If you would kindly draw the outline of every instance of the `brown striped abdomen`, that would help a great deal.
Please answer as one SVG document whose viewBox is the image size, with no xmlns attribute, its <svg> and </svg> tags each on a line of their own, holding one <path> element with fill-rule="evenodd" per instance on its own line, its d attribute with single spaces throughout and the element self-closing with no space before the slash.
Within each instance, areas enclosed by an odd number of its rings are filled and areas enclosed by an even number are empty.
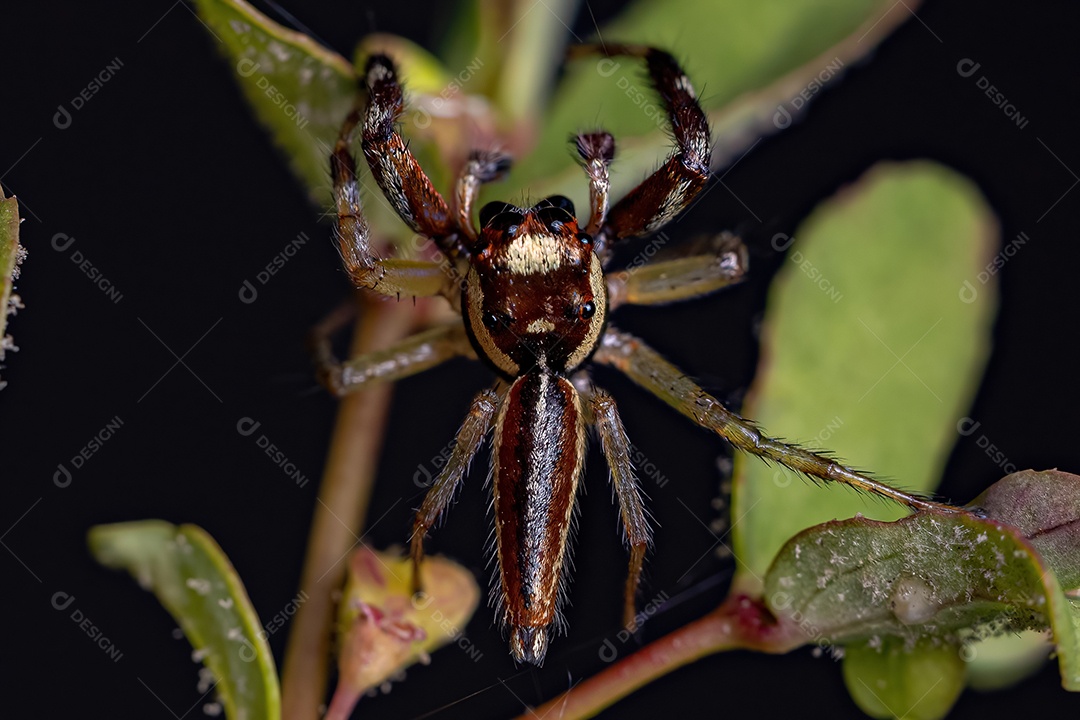
<svg viewBox="0 0 1080 720">
<path fill-rule="evenodd" d="M 548 631 L 558 612 L 559 591 L 576 488 L 583 466 L 585 427 L 578 393 L 569 380 L 537 366 L 514 381 L 503 401 L 496 427 L 494 454 L 494 505 L 504 618 L 511 628 L 510 648 L 516 660 L 540 665 L 546 652 Z"/>
</svg>

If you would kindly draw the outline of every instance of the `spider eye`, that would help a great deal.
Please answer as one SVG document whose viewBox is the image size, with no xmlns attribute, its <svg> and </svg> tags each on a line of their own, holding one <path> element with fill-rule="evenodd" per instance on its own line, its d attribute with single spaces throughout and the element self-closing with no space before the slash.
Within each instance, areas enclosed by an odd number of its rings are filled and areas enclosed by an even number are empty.
<svg viewBox="0 0 1080 720">
<path fill-rule="evenodd" d="M 489 329 L 494 329 L 499 324 L 500 318 L 495 312 L 484 312 L 482 319 L 483 324 Z"/>
<path fill-rule="evenodd" d="M 577 238 L 582 244 L 586 245 L 590 245 L 592 242 L 592 238 L 589 234 L 583 233 L 578 233 Z"/>
<path fill-rule="evenodd" d="M 486 227 L 491 221 L 491 220 L 502 213 L 519 210 L 514 205 L 499 201 L 494 201 L 486 204 L 480 211 L 479 218 L 481 228 Z"/>
<path fill-rule="evenodd" d="M 581 305 L 579 312 L 581 319 L 587 320 L 593 317 L 596 309 L 595 304 L 591 301 L 587 301 Z"/>
<path fill-rule="evenodd" d="M 554 195 L 540 201 L 536 206 L 537 208 L 552 207 L 560 209 L 566 212 L 572 217 L 576 216 L 574 205 L 567 197 L 559 195 Z"/>
</svg>

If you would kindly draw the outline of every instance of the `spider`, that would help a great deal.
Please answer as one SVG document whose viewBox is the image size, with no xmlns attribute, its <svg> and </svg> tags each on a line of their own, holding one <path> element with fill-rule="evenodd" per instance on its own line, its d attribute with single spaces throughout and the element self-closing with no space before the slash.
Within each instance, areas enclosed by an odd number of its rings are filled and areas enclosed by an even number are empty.
<svg viewBox="0 0 1080 720">
<path fill-rule="evenodd" d="M 625 55 L 643 60 L 668 117 L 676 146 L 663 164 L 609 210 L 609 167 L 616 151 L 613 136 L 602 131 L 579 134 L 574 143 L 589 182 L 589 219 L 582 227 L 569 200 L 555 195 L 526 208 L 498 201 L 484 205 L 474 226 L 473 209 L 481 185 L 498 179 L 510 168 L 510 158 L 493 151 L 472 151 L 457 178 L 451 205 L 440 195 L 412 155 L 396 124 L 404 109 L 403 92 L 393 60 L 380 53 L 369 58 L 365 67 L 366 109 L 359 98 L 343 124 L 331 157 L 339 246 L 348 275 L 356 286 L 386 296 L 443 296 L 461 316 L 461 321 L 419 333 L 390 348 L 339 363 L 331 354 L 328 337 L 317 336 L 314 349 L 321 382 L 339 396 L 372 382 L 398 380 L 460 355 L 481 359 L 499 376 L 494 386 L 477 394 L 458 433 L 450 457 L 417 511 L 411 538 L 414 589 L 418 590 L 424 537 L 448 507 L 485 437 L 493 431 L 491 475 L 499 581 L 491 588 L 497 616 L 509 630 L 509 648 L 515 661 L 543 664 L 552 627 L 560 627 L 569 531 L 584 459 L 587 427 L 594 427 L 609 469 L 630 556 L 624 596 L 624 623 L 634 628 L 635 597 L 651 532 L 630 457 L 630 445 L 612 396 L 592 382 L 585 366 L 590 362 L 611 366 L 732 446 L 824 481 L 835 481 L 920 509 L 940 505 L 889 486 L 816 453 L 767 437 L 751 422 L 733 413 L 641 340 L 610 325 L 609 314 L 622 304 L 661 304 L 705 295 L 741 281 L 746 269 L 746 248 L 730 235 L 706 250 L 691 248 L 677 258 L 653 261 L 631 272 L 606 270 L 618 242 L 654 233 L 673 220 L 704 189 L 710 173 L 711 131 L 690 82 L 670 53 L 651 47 L 628 44 L 572 47 L 569 57 Z M 360 125 L 362 150 L 379 187 L 400 218 L 416 232 L 432 240 L 453 264 L 453 273 L 435 262 L 376 257 L 370 246 L 350 146 Z"/>
</svg>

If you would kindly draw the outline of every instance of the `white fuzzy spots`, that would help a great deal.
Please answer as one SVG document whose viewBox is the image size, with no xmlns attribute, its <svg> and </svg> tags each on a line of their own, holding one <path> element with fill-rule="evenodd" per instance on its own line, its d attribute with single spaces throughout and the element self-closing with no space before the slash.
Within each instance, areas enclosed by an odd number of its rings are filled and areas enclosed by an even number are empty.
<svg viewBox="0 0 1080 720">
<path fill-rule="evenodd" d="M 280 43 L 275 41 L 270 41 L 266 47 L 268 52 L 274 55 L 279 61 L 284 62 L 288 61 L 292 56 L 291 52 L 284 46 Z"/>
<path fill-rule="evenodd" d="M 251 26 L 247 23 L 237 19 L 229 20 L 229 24 L 234 33 L 241 35 L 247 34 L 251 30 Z"/>
<path fill-rule="evenodd" d="M 211 591 L 211 584 L 209 580 L 198 578 L 187 578 L 186 583 L 187 587 L 203 597 Z"/>
<path fill-rule="evenodd" d="M 232 598 L 228 597 L 224 598 L 218 598 L 217 603 L 222 609 L 231 609 L 234 605 Z"/>
</svg>

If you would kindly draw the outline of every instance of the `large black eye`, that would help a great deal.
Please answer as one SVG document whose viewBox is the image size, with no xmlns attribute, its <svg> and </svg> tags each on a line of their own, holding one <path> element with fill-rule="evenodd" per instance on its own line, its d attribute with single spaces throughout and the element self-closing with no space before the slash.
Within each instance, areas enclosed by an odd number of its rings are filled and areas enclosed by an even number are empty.
<svg viewBox="0 0 1080 720">
<path fill-rule="evenodd" d="M 483 324 L 489 329 L 494 329 L 499 324 L 500 320 L 499 316 L 493 312 L 484 312 L 482 319 Z"/>
<path fill-rule="evenodd" d="M 587 320 L 593 317 L 596 309 L 595 304 L 591 301 L 587 301 L 580 306 L 579 314 L 581 318 Z"/>
<path fill-rule="evenodd" d="M 480 211 L 479 218 L 481 228 L 486 227 L 493 218 L 503 213 L 508 212 L 518 211 L 519 209 L 511 204 L 499 201 L 493 201 L 485 205 Z"/>
<path fill-rule="evenodd" d="M 567 197 L 559 195 L 555 195 L 544 199 L 537 203 L 536 208 L 553 207 L 558 208 L 568 213 L 571 217 L 575 216 L 575 209 L 573 204 Z"/>
</svg>

